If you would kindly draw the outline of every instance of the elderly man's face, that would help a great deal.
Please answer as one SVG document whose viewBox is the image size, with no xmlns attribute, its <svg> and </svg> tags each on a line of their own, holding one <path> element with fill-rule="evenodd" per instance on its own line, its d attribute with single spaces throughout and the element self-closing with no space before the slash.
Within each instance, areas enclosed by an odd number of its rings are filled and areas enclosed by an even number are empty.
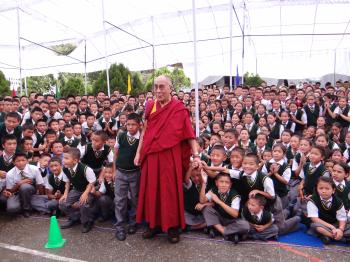
<svg viewBox="0 0 350 262">
<path fill-rule="evenodd" d="M 171 98 L 171 83 L 164 77 L 159 77 L 155 80 L 154 89 L 157 99 L 160 103 L 169 101 Z"/>
</svg>

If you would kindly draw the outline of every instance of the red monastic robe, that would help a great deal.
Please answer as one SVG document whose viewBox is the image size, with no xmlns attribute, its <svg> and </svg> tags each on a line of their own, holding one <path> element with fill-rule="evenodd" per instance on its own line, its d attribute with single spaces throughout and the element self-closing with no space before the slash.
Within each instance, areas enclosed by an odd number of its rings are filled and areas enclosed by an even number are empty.
<svg viewBox="0 0 350 262">
<path fill-rule="evenodd" d="M 185 224 L 184 213 L 183 186 L 183 179 L 189 166 L 191 150 L 187 140 L 196 138 L 190 120 L 189 112 L 180 101 L 173 99 L 162 108 L 158 102 L 148 102 L 146 108 L 145 116 L 147 120 L 147 128 L 144 135 L 141 153 L 141 171 L 140 188 L 136 220 L 139 223 L 146 221 L 151 229 L 159 226 L 166 233 L 170 227 L 180 227 L 184 228 Z"/>
</svg>

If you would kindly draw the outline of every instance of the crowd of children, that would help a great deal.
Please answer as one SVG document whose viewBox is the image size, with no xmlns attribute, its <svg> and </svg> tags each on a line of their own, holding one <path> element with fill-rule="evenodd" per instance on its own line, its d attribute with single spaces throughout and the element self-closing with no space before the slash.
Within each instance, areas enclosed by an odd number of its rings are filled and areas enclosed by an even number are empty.
<svg viewBox="0 0 350 262">
<path fill-rule="evenodd" d="M 230 92 L 229 87 L 206 86 L 199 89 L 199 135 L 197 142 L 200 154 L 201 162 L 193 161 L 184 177 L 183 185 L 186 227 L 185 231 L 202 230 L 212 238 L 218 235 L 236 243 L 247 239 L 268 240 L 298 230 L 301 222 L 309 227 L 309 233 L 319 236 L 325 244 L 333 240 L 350 241 L 350 184 L 348 180 L 350 169 L 350 107 L 348 101 L 349 82 L 338 81 L 333 87 L 329 82 L 322 87 L 319 83 L 287 86 L 239 86 Z M 93 227 L 95 221 L 115 220 L 116 238 L 121 241 L 126 239 L 127 234 L 134 234 L 137 230 L 135 219 L 139 188 L 140 168 L 133 163 L 139 142 L 143 115 L 148 99 L 153 99 L 152 92 L 135 96 L 126 96 L 116 91 L 108 98 L 103 92 L 93 95 L 62 98 L 57 99 L 52 95 L 32 93 L 28 96 L 0 98 L 0 193 L 0 208 L 10 215 L 21 214 L 28 218 L 33 211 L 56 216 L 66 215 L 67 221 L 61 224 L 62 229 L 69 228 L 81 223 L 83 233 L 89 232 Z M 173 91 L 173 99 L 180 99 L 188 109 L 195 129 L 195 92 Z"/>
</svg>

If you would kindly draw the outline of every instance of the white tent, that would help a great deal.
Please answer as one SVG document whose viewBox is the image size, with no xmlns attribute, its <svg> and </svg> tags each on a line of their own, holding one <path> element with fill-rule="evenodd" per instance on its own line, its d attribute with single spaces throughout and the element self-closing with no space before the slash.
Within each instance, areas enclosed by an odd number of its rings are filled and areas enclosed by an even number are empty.
<svg viewBox="0 0 350 262">
<path fill-rule="evenodd" d="M 176 63 L 183 63 L 186 74 L 194 78 L 193 24 L 192 1 L 186 0 L 134 0 L 126 1 L 102 0 L 0 0 L 0 69 L 9 77 L 14 77 L 63 72 L 87 72 L 105 69 L 107 63 L 123 63 L 131 70 L 140 70 L 160 67 Z M 350 74 L 350 14 L 350 1 L 342 0 L 270 0 L 266 1 L 258 0 L 196 0 L 196 24 L 198 79 L 203 79 L 209 75 L 236 75 L 236 65 L 240 73 L 248 71 L 268 77 L 281 78 L 317 78 L 328 73 Z M 78 47 L 68 56 L 59 56 L 51 50 L 54 45 L 71 43 Z M 230 22 L 232 27 L 232 48 L 230 48 Z M 232 52 L 232 62 L 230 68 L 230 49 Z"/>
</svg>

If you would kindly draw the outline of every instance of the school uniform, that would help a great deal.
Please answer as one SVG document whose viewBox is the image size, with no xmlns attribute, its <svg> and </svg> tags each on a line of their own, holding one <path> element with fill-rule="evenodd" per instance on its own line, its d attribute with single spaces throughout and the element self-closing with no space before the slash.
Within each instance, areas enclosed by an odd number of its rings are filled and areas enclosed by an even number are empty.
<svg viewBox="0 0 350 262">
<path fill-rule="evenodd" d="M 32 180 L 34 184 L 23 184 L 19 187 L 18 191 L 13 193 L 14 194 L 7 199 L 7 213 L 17 213 L 21 211 L 21 210 L 28 211 L 32 210 L 31 201 L 32 197 L 36 192 L 36 185 L 44 185 L 44 181 L 38 168 L 35 166 L 27 164 L 23 170 L 20 170 L 16 167 L 12 168 L 6 175 L 6 188 L 11 189 L 19 182 L 24 179 L 28 178 Z"/>
<path fill-rule="evenodd" d="M 340 106 L 337 106 L 334 111 L 334 114 L 338 115 L 335 118 L 335 122 L 337 122 L 341 124 L 343 128 L 348 128 L 350 124 L 350 122 L 344 119 L 339 115 L 342 114 L 348 117 L 350 116 L 350 108 L 347 104 L 345 107 L 346 108 L 340 108 Z"/>
<path fill-rule="evenodd" d="M 254 151 L 252 151 L 252 153 L 257 154 L 260 160 L 263 158 L 263 154 L 265 151 L 266 150 L 271 150 L 271 148 L 270 148 L 266 145 L 262 146 L 264 147 L 259 147 L 256 145 L 254 149 Z"/>
<path fill-rule="evenodd" d="M 255 140 L 257 136 L 257 131 L 259 127 L 258 125 L 254 124 L 254 121 L 253 123 L 247 124 L 246 123 L 245 127 L 248 131 L 249 133 L 249 137 L 251 141 L 255 141 Z"/>
<path fill-rule="evenodd" d="M 322 115 L 322 109 L 318 106 L 320 105 L 315 104 L 313 105 L 305 105 L 303 108 L 304 112 L 305 111 L 307 119 L 307 126 L 317 126 L 317 118 Z"/>
<path fill-rule="evenodd" d="M 273 139 L 280 139 L 281 135 L 284 130 L 284 127 L 279 123 L 277 122 L 271 125 L 268 125 L 268 126 L 270 130 L 270 132 L 269 137 Z"/>
<path fill-rule="evenodd" d="M 285 219 L 285 215 L 283 211 L 282 200 L 276 195 L 273 180 L 262 172 L 256 171 L 250 175 L 246 174 L 242 171 L 240 172 L 236 170 L 230 170 L 230 174 L 231 178 L 240 179 L 240 189 L 242 200 L 242 206 L 244 206 L 248 199 L 250 191 L 257 190 L 265 192 L 271 195 L 274 199 L 267 199 L 266 209 L 272 211 L 275 218 L 275 223 L 278 228 L 280 236 L 281 235 L 297 230 L 300 219 L 299 217 L 293 217 L 287 220 Z"/>
<path fill-rule="evenodd" d="M 21 138 L 22 134 L 22 127 L 19 125 L 16 127 L 10 132 L 6 127 L 5 123 L 1 123 L 3 124 L 0 124 L 0 136 L 1 138 L 7 135 L 11 135 L 9 134 L 15 135 L 15 136 L 17 140 L 17 145 L 21 144 L 20 143 Z M 0 150 L 3 150 L 3 146 L 1 144 L 0 146 Z"/>
<path fill-rule="evenodd" d="M 66 201 L 59 203 L 60 210 L 67 214 L 70 220 L 75 222 L 80 220 L 83 224 L 94 221 L 94 213 L 92 212 L 93 204 L 93 196 L 89 193 L 88 199 L 86 204 L 80 206 L 80 208 L 74 208 L 73 204 L 79 201 L 80 198 L 90 183 L 95 183 L 96 179 L 95 175 L 92 169 L 85 165 L 80 162 L 71 168 L 63 168 L 64 175 L 62 180 L 66 183 L 71 183 L 72 188 L 69 192 Z"/>
<path fill-rule="evenodd" d="M 289 120 L 288 121 L 284 123 L 285 122 L 281 122 L 281 124 L 284 128 L 284 130 L 290 130 L 293 134 L 295 131 L 296 123 L 292 122 L 294 121 Z"/>
<path fill-rule="evenodd" d="M 116 147 L 118 150 L 118 156 L 116 162 L 115 196 L 114 200 L 115 202 L 115 215 L 117 220 L 116 227 L 117 231 L 123 230 L 128 220 L 130 225 L 135 226 L 136 211 L 138 199 L 140 176 L 140 168 L 134 165 L 134 160 L 139 142 L 140 136 L 139 130 L 135 135 L 132 135 L 128 132 L 124 132 L 119 135 L 116 143 Z M 127 205 L 128 199 L 127 201 L 128 192 L 130 192 L 130 197 L 131 209 L 129 213 L 129 220 L 128 218 Z"/>
<path fill-rule="evenodd" d="M 199 202 L 201 185 L 197 185 L 190 180 L 188 185 L 184 183 L 183 185 L 184 189 L 184 201 L 185 217 L 185 221 L 186 225 L 194 226 L 196 225 L 203 224 L 205 221 L 202 212 L 195 209 L 196 206 Z"/>
<path fill-rule="evenodd" d="M 255 113 L 255 109 L 252 105 L 251 107 L 247 108 L 249 107 L 243 107 L 242 112 L 243 114 L 248 113 L 248 112 L 253 114 L 253 117 Z"/>
<path fill-rule="evenodd" d="M 69 138 L 66 136 L 64 136 L 63 139 L 59 140 L 64 144 L 65 147 L 67 145 L 71 147 L 77 148 L 79 146 L 80 142 L 77 138 L 73 137 Z"/>
<path fill-rule="evenodd" d="M 349 200 L 350 194 L 350 182 L 345 180 L 338 182 L 333 179 L 333 181 L 336 186 L 335 196 L 342 200 L 343 203 L 346 210 L 349 211 L 350 209 L 350 198 Z"/>
<path fill-rule="evenodd" d="M 246 143 L 244 144 L 240 139 L 238 142 L 238 147 L 240 147 L 244 149 L 249 152 L 253 152 L 255 147 L 255 145 L 249 138 L 248 143 Z"/>
<path fill-rule="evenodd" d="M 87 122 L 83 122 L 85 123 L 82 123 L 82 130 L 83 134 L 87 135 L 88 133 L 97 131 L 97 123 L 95 122 L 91 127 L 87 125 Z"/>
<path fill-rule="evenodd" d="M 98 177 L 102 169 L 103 165 L 107 162 L 113 162 L 113 152 L 108 145 L 105 144 L 101 149 L 97 150 L 93 149 L 92 143 L 89 143 L 84 146 L 80 146 L 81 158 L 81 162 L 86 165 L 90 167 L 94 172 L 96 176 L 97 177 Z"/>
<path fill-rule="evenodd" d="M 348 220 L 344 206 L 341 200 L 334 195 L 329 199 L 322 199 L 318 193 L 314 193 L 307 205 L 307 214 L 308 218 L 319 218 L 324 221 L 338 228 L 339 221 L 347 221 Z M 333 232 L 329 228 L 320 223 L 311 223 L 310 230 L 307 232 L 309 233 L 320 236 L 321 234 L 317 232 L 317 228 L 322 228 L 329 232 Z M 343 237 L 350 237 L 350 223 L 346 222 L 345 229 L 344 227 Z"/>
<path fill-rule="evenodd" d="M 231 146 L 230 148 L 227 148 L 225 145 L 224 147 L 226 155 L 226 160 L 224 162 L 225 166 L 226 165 L 230 164 L 230 158 L 232 150 L 237 146 L 235 145 Z"/>
<path fill-rule="evenodd" d="M 3 151 L 3 153 L 0 157 L 0 170 L 3 171 L 7 172 L 11 170 L 14 166 L 13 162 L 12 160 L 14 155 L 11 155 L 11 156 L 5 153 L 7 152 Z"/>
<path fill-rule="evenodd" d="M 265 118 L 265 120 L 267 120 L 267 116 L 264 112 L 264 114 L 260 114 L 256 113 L 254 116 L 254 119 L 255 123 L 259 123 L 260 118 Z"/>
<path fill-rule="evenodd" d="M 96 129 L 99 130 L 104 130 L 105 126 L 108 124 L 110 128 L 112 131 L 116 131 L 118 130 L 118 126 L 117 122 L 115 118 L 111 118 L 108 122 L 102 117 L 98 119 L 96 123 Z M 109 135 L 114 135 L 109 131 L 107 131 L 108 136 Z"/>
<path fill-rule="evenodd" d="M 79 140 L 81 146 L 85 146 L 88 142 L 88 138 L 83 134 L 81 134 L 78 136 L 75 135 L 74 137 Z"/>
<path fill-rule="evenodd" d="M 242 218 L 244 219 L 251 224 L 260 225 L 265 225 L 271 222 L 271 221 L 274 222 L 273 214 L 267 210 L 263 209 L 261 210 L 256 214 L 251 213 L 247 207 L 245 206 L 242 211 Z M 251 238 L 255 239 L 259 239 L 266 240 L 272 238 L 276 238 L 278 235 L 278 227 L 274 224 L 272 224 L 272 225 L 264 230 L 265 231 L 258 232 L 254 227 L 250 226 L 249 235 Z"/>
<path fill-rule="evenodd" d="M 328 112 L 328 110 L 325 110 L 325 115 L 324 113 L 325 118 L 326 126 L 331 126 L 335 121 L 336 123 L 335 119 L 332 118 Z M 337 107 L 337 105 L 333 102 L 332 102 L 329 107 L 330 111 L 333 112 L 334 112 Z"/>
<path fill-rule="evenodd" d="M 306 124 L 304 125 L 302 125 L 298 123 L 294 122 L 295 124 L 295 128 L 294 132 L 297 134 L 301 134 L 305 127 L 308 123 L 307 120 L 307 116 L 304 110 L 302 109 L 297 109 L 297 111 L 295 112 L 289 112 L 289 113 L 291 116 L 295 116 L 296 119 Z M 291 121 L 293 122 L 292 119 Z"/>
<path fill-rule="evenodd" d="M 322 162 L 320 162 L 315 166 L 313 166 L 310 161 L 310 163 L 305 163 L 299 175 L 300 178 L 304 180 L 304 186 L 303 191 L 305 195 L 312 195 L 317 182 L 318 178 L 322 176 L 329 176 L 329 172 L 326 169 Z"/>
<path fill-rule="evenodd" d="M 297 201 L 298 193 L 298 188 L 301 181 L 301 179 L 300 177 L 295 175 L 295 170 L 297 170 L 299 166 L 301 159 L 301 152 L 296 152 L 296 153 L 293 159 L 291 167 L 291 178 L 288 184 L 289 193 L 288 194 L 290 203 L 293 204 Z M 306 161 L 306 163 L 310 162 L 309 158 L 307 156 Z"/>
<path fill-rule="evenodd" d="M 225 226 L 224 236 L 228 236 L 234 234 L 247 234 L 249 231 L 249 223 L 241 218 L 235 218 L 229 215 L 222 207 L 215 203 L 214 206 L 206 206 L 203 211 L 203 215 L 206 223 L 208 227 L 213 226 L 219 224 Z M 222 193 L 215 187 L 211 189 L 211 192 L 218 196 L 219 199 L 232 208 L 238 211 L 240 210 L 240 201 L 241 199 L 237 192 L 233 189 L 230 189 L 227 193 Z M 207 192 L 206 196 L 209 202 L 212 202 L 211 196 Z"/>
<path fill-rule="evenodd" d="M 291 170 L 288 164 L 283 159 L 279 161 L 274 161 L 276 160 L 272 159 L 269 161 L 263 166 L 262 171 L 263 173 L 267 174 L 270 172 L 272 164 L 276 164 L 279 166 L 278 173 L 281 176 L 289 183 L 291 176 Z M 283 209 L 287 208 L 289 203 L 288 198 L 288 189 L 287 184 L 284 184 L 277 179 L 273 174 L 269 177 L 271 178 L 273 182 L 276 195 L 280 197 L 282 202 Z"/>
<path fill-rule="evenodd" d="M 209 176 L 206 174 L 205 173 L 206 177 L 206 188 L 205 192 L 207 192 L 213 188 L 215 187 L 215 178 L 213 178 Z M 211 160 L 209 160 L 208 166 L 223 167 L 225 166 L 225 163 L 223 162 L 218 165 L 215 166 L 215 165 L 211 163 Z M 220 172 L 216 172 L 217 175 Z"/>
<path fill-rule="evenodd" d="M 50 214 L 57 210 L 59 205 L 58 200 L 54 199 L 49 199 L 48 195 L 34 195 L 31 200 L 31 204 L 34 210 L 48 214 Z M 45 189 L 51 191 L 52 194 L 54 194 L 58 191 L 60 191 L 63 196 L 65 189 L 65 184 L 67 180 L 64 175 L 63 170 L 58 176 L 54 175 L 53 173 L 49 173 L 46 177 L 45 182 L 44 180 L 45 188 Z"/>
<path fill-rule="evenodd" d="M 104 179 L 101 184 L 98 191 L 102 194 L 97 200 L 97 205 L 101 211 L 101 215 L 103 219 L 107 219 L 111 213 L 114 213 L 115 205 L 114 206 L 115 190 L 115 186 L 113 181 L 108 181 Z"/>
</svg>

